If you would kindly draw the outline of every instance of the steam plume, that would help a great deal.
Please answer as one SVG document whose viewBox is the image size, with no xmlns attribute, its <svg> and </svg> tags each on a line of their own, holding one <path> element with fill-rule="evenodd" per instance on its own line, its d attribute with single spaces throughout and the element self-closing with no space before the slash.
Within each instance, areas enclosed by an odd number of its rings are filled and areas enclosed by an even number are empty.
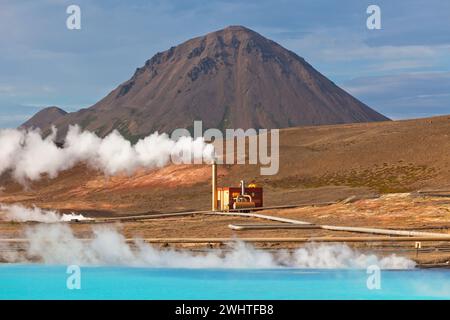
<svg viewBox="0 0 450 320">
<path fill-rule="evenodd" d="M 27 208 L 20 205 L 8 205 L 0 204 L 0 219 L 8 221 L 23 222 L 27 222 L 29 221 L 46 223 L 67 222 L 75 220 L 89 220 L 89 219 L 80 214 L 62 214 L 56 211 L 50 210 L 45 210 L 35 207 L 31 208 Z"/>
<path fill-rule="evenodd" d="M 83 131 L 77 126 L 71 126 L 66 137 L 64 147 L 60 148 L 55 145 L 56 129 L 46 139 L 42 138 L 39 131 L 33 130 L 28 131 L 11 129 L 0 130 L 0 174 L 11 169 L 14 178 L 24 185 L 27 180 L 38 180 L 45 174 L 52 178 L 56 177 L 60 171 L 70 169 L 78 163 L 86 163 L 91 167 L 99 170 L 108 176 L 123 172 L 130 174 L 139 168 L 151 169 L 167 165 L 170 160 L 176 164 L 183 163 L 193 163 L 194 159 L 202 159 L 209 162 L 212 158 L 214 151 L 213 146 L 205 143 L 202 137 L 194 140 L 190 137 L 182 137 L 176 141 L 170 139 L 167 134 L 154 133 L 140 140 L 134 145 L 124 138 L 115 130 L 103 139 L 88 131 Z"/>
<path fill-rule="evenodd" d="M 93 226 L 94 239 L 86 241 L 76 238 L 69 226 L 62 224 L 43 224 L 28 229 L 25 236 L 30 240 L 25 256 L 36 258 L 45 264 L 120 265 L 172 268 L 170 267 L 191 268 L 273 268 L 286 267 L 309 268 L 365 268 L 369 265 L 377 264 L 380 268 L 391 269 L 404 269 L 413 268 L 415 263 L 411 260 L 393 255 L 382 258 L 357 252 L 345 245 L 324 245 L 310 244 L 298 249 L 292 253 L 285 251 L 281 251 L 275 254 L 255 249 L 251 246 L 242 242 L 236 242 L 229 251 L 216 250 L 203 254 L 198 254 L 188 251 L 180 251 L 168 249 L 162 250 L 144 243 L 138 238 L 133 245 L 128 244 L 122 234 L 111 228 L 100 226 Z"/>
</svg>

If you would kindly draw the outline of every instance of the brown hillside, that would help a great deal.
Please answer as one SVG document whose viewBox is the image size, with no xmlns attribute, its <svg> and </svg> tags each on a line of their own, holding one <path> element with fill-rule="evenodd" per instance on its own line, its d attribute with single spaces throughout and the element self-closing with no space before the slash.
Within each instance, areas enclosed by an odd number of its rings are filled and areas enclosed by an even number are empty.
<svg viewBox="0 0 450 320">
<path fill-rule="evenodd" d="M 294 128 L 282 130 L 280 134 L 281 149 L 280 170 L 276 176 L 259 176 L 259 167 L 247 165 L 219 166 L 219 185 L 237 185 L 242 178 L 248 181 L 254 180 L 265 188 L 265 203 L 269 205 L 316 201 L 327 201 L 346 198 L 351 195 L 412 191 L 420 189 L 436 189 L 450 187 L 450 116 L 404 121 Z M 24 189 L 4 175 L 0 184 L 5 188 L 0 193 L 0 202 L 19 202 L 52 208 L 101 210 L 124 213 L 194 209 L 208 209 L 210 204 L 210 168 L 206 166 L 170 166 L 157 171 L 140 172 L 131 177 L 121 176 L 107 178 L 99 174 L 80 166 L 62 173 L 54 180 L 44 179 Z"/>
</svg>

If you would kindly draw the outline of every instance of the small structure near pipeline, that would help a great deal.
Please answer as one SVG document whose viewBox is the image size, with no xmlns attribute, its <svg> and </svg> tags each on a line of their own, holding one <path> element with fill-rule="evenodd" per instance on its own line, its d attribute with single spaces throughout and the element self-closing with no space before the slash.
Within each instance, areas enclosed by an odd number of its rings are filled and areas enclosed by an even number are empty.
<svg viewBox="0 0 450 320">
<path fill-rule="evenodd" d="M 217 187 L 217 163 L 214 161 L 212 165 L 212 212 L 221 211 L 226 211 L 235 210 L 248 212 L 255 208 L 263 207 L 263 187 L 258 187 L 254 184 L 246 185 L 244 180 L 241 180 L 239 187 Z"/>
</svg>

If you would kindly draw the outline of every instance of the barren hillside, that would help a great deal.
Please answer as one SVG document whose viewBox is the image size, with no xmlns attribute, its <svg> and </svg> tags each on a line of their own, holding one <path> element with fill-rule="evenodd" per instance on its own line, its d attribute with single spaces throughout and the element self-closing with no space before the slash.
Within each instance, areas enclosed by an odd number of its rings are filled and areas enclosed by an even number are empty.
<svg viewBox="0 0 450 320">
<path fill-rule="evenodd" d="M 421 189 L 436 189 L 450 187 L 450 116 L 404 121 L 294 128 L 281 130 L 280 169 L 276 176 L 259 176 L 259 166 L 247 165 L 219 166 L 219 185 L 238 185 L 240 179 L 254 181 L 265 188 L 265 201 L 266 205 L 342 199 L 352 195 L 411 191 Z M 0 194 L 0 202 L 18 202 L 46 207 L 73 210 L 92 210 L 96 214 L 119 212 L 125 213 L 195 209 L 207 209 L 210 205 L 210 169 L 207 165 L 193 166 L 171 166 L 155 171 L 141 171 L 132 176 L 105 177 L 82 166 L 64 172 L 55 179 L 44 179 L 25 188 L 15 183 L 5 174 L 1 179 L 2 190 Z"/>
</svg>

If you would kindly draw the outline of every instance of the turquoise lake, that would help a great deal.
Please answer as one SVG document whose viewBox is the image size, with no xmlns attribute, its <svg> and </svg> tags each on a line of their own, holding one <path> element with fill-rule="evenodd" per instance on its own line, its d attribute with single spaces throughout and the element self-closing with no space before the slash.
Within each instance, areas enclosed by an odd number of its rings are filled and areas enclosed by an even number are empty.
<svg viewBox="0 0 450 320">
<path fill-rule="evenodd" d="M 381 289 L 369 290 L 366 284 L 368 276 L 365 270 L 291 269 L 287 268 L 273 269 L 176 269 L 117 267 L 81 267 L 81 290 L 68 290 L 66 284 L 68 276 L 65 266 L 31 265 L 14 265 L 6 264 L 0 266 L 0 299 L 450 299 L 450 270 L 438 269 L 420 269 L 400 271 L 381 271 Z"/>
</svg>

